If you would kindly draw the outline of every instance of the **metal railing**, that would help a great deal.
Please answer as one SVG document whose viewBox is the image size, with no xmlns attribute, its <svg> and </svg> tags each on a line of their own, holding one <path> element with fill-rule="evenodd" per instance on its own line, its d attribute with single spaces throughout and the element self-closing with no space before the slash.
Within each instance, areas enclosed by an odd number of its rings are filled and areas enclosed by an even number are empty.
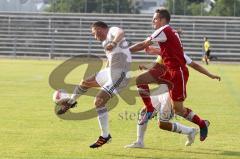
<svg viewBox="0 0 240 159">
<path fill-rule="evenodd" d="M 51 58 L 58 56 L 71 56 L 85 54 L 95 54 L 104 56 L 104 53 L 100 43 L 93 39 L 90 30 L 90 25 L 97 20 L 102 20 L 106 22 L 111 26 L 117 26 L 122 27 L 125 31 L 127 40 L 132 43 L 135 43 L 144 39 L 150 35 L 153 31 L 151 25 L 151 15 L 133 15 L 123 14 L 119 15 L 115 14 L 63 14 L 31 13 L 12 13 L 2 12 L 0 15 L 0 55 L 18 56 L 22 55 L 29 56 L 45 56 Z M 194 58 L 201 58 L 202 53 L 203 37 L 207 35 L 212 45 L 212 54 L 219 58 L 221 60 L 240 60 L 240 18 L 232 17 L 208 17 L 176 16 L 172 17 L 171 25 L 176 29 L 181 28 L 183 32 L 182 39 L 185 52 Z M 149 58 L 149 56 L 139 52 L 138 54 L 134 54 L 134 58 Z"/>
</svg>

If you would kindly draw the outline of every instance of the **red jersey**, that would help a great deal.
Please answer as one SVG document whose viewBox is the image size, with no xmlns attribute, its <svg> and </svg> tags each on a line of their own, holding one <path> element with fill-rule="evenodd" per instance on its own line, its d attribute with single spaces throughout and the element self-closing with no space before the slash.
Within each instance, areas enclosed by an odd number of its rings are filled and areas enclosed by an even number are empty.
<svg viewBox="0 0 240 159">
<path fill-rule="evenodd" d="M 177 69 L 180 67 L 186 67 L 186 61 L 184 57 L 183 47 L 182 46 L 178 33 L 168 25 L 165 25 L 158 29 L 149 37 L 151 40 L 152 41 L 158 42 L 159 45 L 161 50 L 160 54 L 162 58 L 164 65 L 169 69 Z"/>
</svg>

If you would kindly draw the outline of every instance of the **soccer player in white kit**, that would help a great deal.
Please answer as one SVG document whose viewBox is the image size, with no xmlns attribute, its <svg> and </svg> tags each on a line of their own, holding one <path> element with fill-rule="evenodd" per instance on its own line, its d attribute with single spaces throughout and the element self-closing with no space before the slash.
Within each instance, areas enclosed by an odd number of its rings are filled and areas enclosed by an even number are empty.
<svg viewBox="0 0 240 159">
<path fill-rule="evenodd" d="M 187 135 L 187 140 L 185 144 L 185 146 L 190 146 L 194 141 L 196 133 L 197 135 L 198 130 L 195 128 L 186 126 L 176 122 L 170 122 L 171 119 L 174 115 L 170 97 L 168 92 L 168 88 L 166 84 L 162 84 L 156 91 L 151 94 L 150 98 L 154 108 L 157 113 L 158 117 L 158 124 L 160 128 L 164 130 L 165 129 L 161 127 L 162 124 L 167 123 L 171 123 L 172 125 L 172 132 L 174 132 Z M 130 145 L 126 145 L 125 148 L 144 148 L 144 138 L 145 132 L 147 128 L 147 122 L 142 124 L 137 123 L 137 140 L 131 144 Z M 187 65 L 191 67 L 197 71 L 208 76 L 209 77 L 213 79 L 216 79 L 220 81 L 221 79 L 219 76 L 212 74 L 209 72 L 204 68 L 195 62 L 189 57 L 185 54 L 184 55 Z M 146 110 L 147 109 L 142 109 L 140 113 L 140 118 L 139 120 L 144 117 Z M 161 63 L 161 59 L 159 55 L 155 63 Z M 142 66 L 139 68 L 147 69 L 146 67 Z"/>
<path fill-rule="evenodd" d="M 71 97 L 69 101 L 65 103 L 61 110 L 57 114 L 63 114 L 69 109 L 75 106 L 77 102 L 76 101 L 79 97 L 85 93 L 89 88 L 94 87 L 101 87 L 101 89 L 98 93 L 95 98 L 95 102 L 94 102 L 98 116 L 99 126 L 101 130 L 101 134 L 97 141 L 90 146 L 90 148 L 96 148 L 101 146 L 108 142 L 112 138 L 109 132 L 108 119 L 108 113 L 106 105 L 108 101 L 113 95 L 117 93 L 123 88 L 127 86 L 129 80 L 128 75 L 129 70 L 130 72 L 131 54 L 129 50 L 128 44 L 124 36 L 124 31 L 117 27 L 110 27 L 104 22 L 99 21 L 94 23 L 91 25 L 92 33 L 96 40 L 101 41 L 105 52 L 107 57 L 107 61 L 108 63 L 106 68 L 99 72 L 85 79 L 75 88 Z"/>
</svg>

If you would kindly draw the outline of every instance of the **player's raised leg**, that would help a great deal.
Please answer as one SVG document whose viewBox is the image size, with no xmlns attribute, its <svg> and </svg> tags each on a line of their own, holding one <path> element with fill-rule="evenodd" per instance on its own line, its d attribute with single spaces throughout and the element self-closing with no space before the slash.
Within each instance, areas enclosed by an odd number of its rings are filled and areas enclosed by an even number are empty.
<svg viewBox="0 0 240 159">
<path fill-rule="evenodd" d="M 80 82 L 80 84 L 76 86 L 70 99 L 70 100 L 67 102 L 71 104 L 75 102 L 76 102 L 77 99 L 82 95 L 87 92 L 88 89 L 94 87 L 100 87 L 96 80 L 96 75 L 93 75 L 84 80 Z"/>
<path fill-rule="evenodd" d="M 90 148 L 96 148 L 100 147 L 106 143 L 111 139 L 111 135 L 109 133 L 108 115 L 108 113 L 106 105 L 107 101 L 110 99 L 110 95 L 106 92 L 107 91 L 101 90 L 97 95 L 94 102 L 98 116 L 99 128 L 100 126 L 101 132 L 101 137 L 100 135 L 96 142 L 91 145 L 90 144 Z"/>
<path fill-rule="evenodd" d="M 146 72 L 140 75 L 136 78 L 136 83 L 138 90 L 139 94 L 141 97 L 144 104 L 146 108 L 146 113 L 142 116 L 141 117 L 140 121 L 139 119 L 139 124 L 142 125 L 142 124 L 147 122 L 151 117 L 153 113 L 154 109 L 153 105 L 152 104 L 150 96 L 150 92 L 148 84 L 153 83 L 157 83 L 157 81 L 152 76 L 149 72 Z"/>
<path fill-rule="evenodd" d="M 73 92 L 70 98 L 67 102 L 63 103 L 61 109 L 56 113 L 60 115 L 60 114 L 64 114 L 65 112 L 71 108 L 75 107 L 77 104 L 76 100 L 82 95 L 86 93 L 89 88 L 95 87 L 99 87 L 99 85 L 96 80 L 96 75 L 93 75 L 84 80 L 80 82 L 80 84 L 75 87 Z"/>
</svg>

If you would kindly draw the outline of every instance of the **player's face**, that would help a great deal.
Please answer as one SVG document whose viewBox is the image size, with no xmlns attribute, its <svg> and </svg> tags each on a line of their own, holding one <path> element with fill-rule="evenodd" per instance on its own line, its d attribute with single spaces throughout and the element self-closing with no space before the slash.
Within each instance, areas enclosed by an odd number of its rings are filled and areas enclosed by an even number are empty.
<svg viewBox="0 0 240 159">
<path fill-rule="evenodd" d="M 163 26 L 165 25 L 165 20 L 164 22 L 165 19 L 160 17 L 159 13 L 155 13 L 152 20 L 152 25 L 154 29 L 158 29 Z"/>
<path fill-rule="evenodd" d="M 154 29 L 157 29 L 161 27 L 161 18 L 160 18 L 158 13 L 155 13 L 152 20 L 152 25 Z"/>
<path fill-rule="evenodd" d="M 92 34 L 96 40 L 100 41 L 104 41 L 105 40 L 104 36 L 105 38 L 104 34 L 103 29 L 99 27 L 93 27 L 92 30 Z"/>
</svg>

